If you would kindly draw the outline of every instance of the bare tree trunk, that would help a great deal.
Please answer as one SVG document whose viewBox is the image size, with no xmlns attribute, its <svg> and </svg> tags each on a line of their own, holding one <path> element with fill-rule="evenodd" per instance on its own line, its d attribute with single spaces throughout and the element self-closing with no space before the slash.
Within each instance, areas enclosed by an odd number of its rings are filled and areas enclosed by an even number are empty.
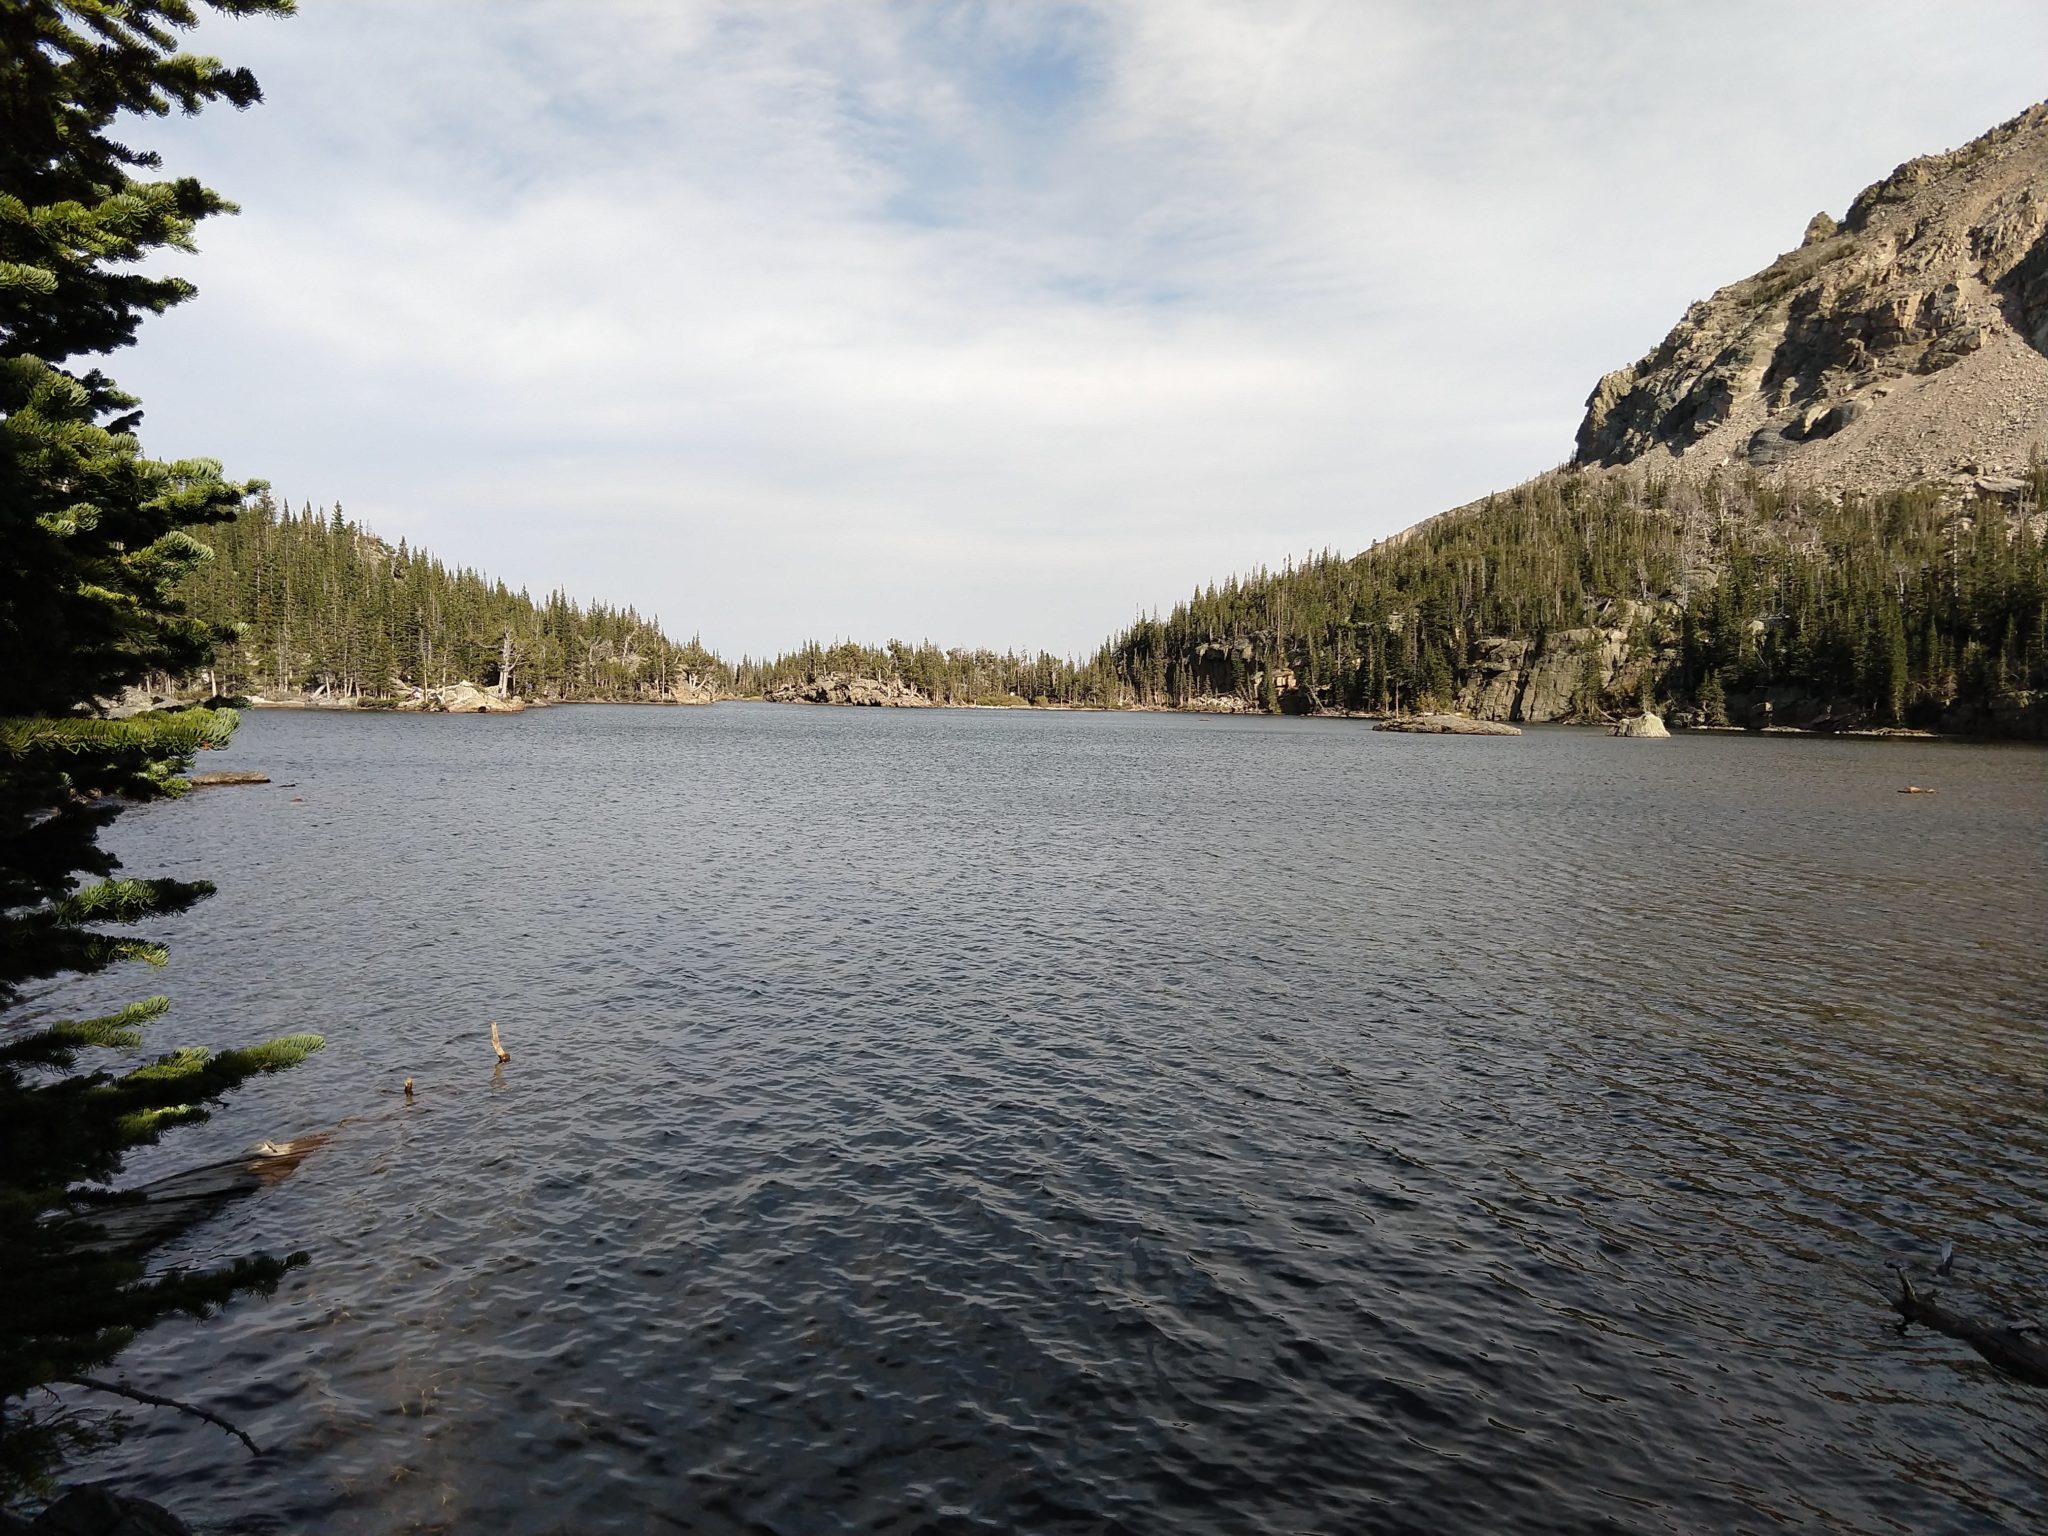
<svg viewBox="0 0 2048 1536">
<path fill-rule="evenodd" d="M 501 698 L 509 696 L 509 681 L 513 665 L 513 637 L 509 624 L 504 630 L 501 650 L 500 673 L 497 690 Z"/>
</svg>

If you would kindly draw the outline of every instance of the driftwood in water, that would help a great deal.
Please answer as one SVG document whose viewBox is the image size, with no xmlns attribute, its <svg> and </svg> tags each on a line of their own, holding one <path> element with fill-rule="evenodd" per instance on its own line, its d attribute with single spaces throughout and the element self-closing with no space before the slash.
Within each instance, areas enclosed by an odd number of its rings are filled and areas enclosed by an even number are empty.
<svg viewBox="0 0 2048 1536">
<path fill-rule="evenodd" d="M 266 1142 L 238 1157 L 182 1171 L 127 1191 L 103 1204 L 96 1202 L 74 1210 L 77 1222 L 98 1231 L 80 1243 L 82 1250 L 137 1255 L 159 1246 L 213 1213 L 228 1201 L 254 1192 L 284 1178 L 330 1137 L 319 1133 L 280 1143 Z"/>
<path fill-rule="evenodd" d="M 252 771 L 219 771 L 193 774 L 188 776 L 187 783 L 194 788 L 269 784 L 271 780 L 268 774 Z"/>
<path fill-rule="evenodd" d="M 499 1027 L 494 1020 L 490 1025 L 490 1036 L 493 1049 L 500 1066 L 510 1061 L 509 1053 L 503 1045 L 500 1035 Z"/>
<path fill-rule="evenodd" d="M 1935 1294 L 1916 1291 L 1902 1270 L 1899 1274 L 1900 1292 L 1893 1302 L 1903 1318 L 1901 1328 L 1915 1322 L 1965 1343 L 1997 1368 L 2032 1384 L 2048 1386 L 2048 1343 L 2034 1327 L 1994 1323 L 1962 1313 L 1943 1304 Z"/>
</svg>

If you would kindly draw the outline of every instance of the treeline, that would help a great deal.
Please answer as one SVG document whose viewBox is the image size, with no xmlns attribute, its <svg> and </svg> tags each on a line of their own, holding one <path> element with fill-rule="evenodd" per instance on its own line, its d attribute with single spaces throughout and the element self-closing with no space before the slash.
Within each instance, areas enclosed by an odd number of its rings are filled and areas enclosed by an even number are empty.
<svg viewBox="0 0 2048 1536">
<path fill-rule="evenodd" d="M 733 671 L 735 690 L 744 695 L 770 695 L 779 687 L 831 674 L 901 681 L 942 705 L 1016 705 L 1108 707 L 1124 701 L 1108 645 L 1084 664 L 1042 653 L 1035 655 L 955 648 L 942 649 L 928 641 L 914 647 L 894 639 L 882 648 L 845 642 L 826 647 L 814 643 L 771 660 L 743 659 Z"/>
<path fill-rule="evenodd" d="M 1453 703 L 1490 638 L 1533 640 L 1623 615 L 1657 703 L 1714 716 L 1731 696 L 1799 692 L 1883 722 L 1957 724 L 2048 683 L 2048 572 L 2040 508 L 2048 501 L 2048 470 L 2037 465 L 2017 499 L 1974 498 L 1938 486 L 1838 499 L 1776 487 L 1753 475 L 1711 474 L 1698 480 L 1640 471 L 1561 471 L 1425 524 L 1349 560 L 1329 554 L 1201 591 L 1162 620 L 1140 621 L 1111 643 L 1111 666 L 1137 703 L 1183 706 L 1202 695 L 1231 694 L 1269 710 L 1377 709 Z"/>
<path fill-rule="evenodd" d="M 1493 641 L 1529 641 L 1533 652 L 1596 627 L 1627 630 L 1629 699 L 1717 723 L 1772 697 L 1845 720 L 2004 730 L 2016 704 L 2048 688 L 2048 556 L 2043 543 L 2048 467 L 2037 464 L 2017 496 L 1979 497 L 1936 485 L 1836 498 L 1776 485 L 1752 473 L 1565 469 L 1430 521 L 1348 559 L 1330 552 L 1202 589 L 1163 618 L 1141 618 L 1086 659 L 908 644 L 811 646 L 730 666 L 694 640 L 679 645 L 632 609 L 573 603 L 559 591 L 542 600 L 370 534 L 334 508 L 289 510 L 263 498 L 205 536 L 215 553 L 182 588 L 194 618 L 235 629 L 201 684 L 220 694 L 296 692 L 370 700 L 465 679 L 543 699 L 628 700 L 718 695 L 762 696 L 828 673 L 899 681 L 939 703 L 1175 708 L 1216 704 L 1273 712 L 1376 711 L 1468 703 Z"/>
<path fill-rule="evenodd" d="M 193 618 L 235 632 L 215 649 L 203 686 L 223 695 L 297 693 L 372 701 L 467 680 L 542 699 L 631 700 L 670 697 L 696 686 L 725 685 L 729 669 L 695 640 L 678 644 L 633 609 L 577 604 L 558 590 L 539 601 L 465 567 L 450 567 L 401 541 L 394 547 L 345 517 L 342 508 L 280 507 L 266 494 L 203 536 L 214 555 L 186 578 L 181 593 Z"/>
<path fill-rule="evenodd" d="M 1141 704 L 1184 705 L 1195 696 L 1232 694 L 1268 709 L 1384 709 L 1402 701 L 1448 703 L 1479 639 L 1492 636 L 1532 636 L 1585 623 L 1589 596 L 1655 597 L 1679 580 L 1680 541 L 1665 518 L 1648 517 L 1620 476 L 1603 481 L 1549 475 L 1467 510 L 1449 513 L 1348 559 L 1326 552 L 1301 563 L 1208 587 L 1161 619 L 1138 622 L 1112 642 L 1117 672 Z"/>
</svg>

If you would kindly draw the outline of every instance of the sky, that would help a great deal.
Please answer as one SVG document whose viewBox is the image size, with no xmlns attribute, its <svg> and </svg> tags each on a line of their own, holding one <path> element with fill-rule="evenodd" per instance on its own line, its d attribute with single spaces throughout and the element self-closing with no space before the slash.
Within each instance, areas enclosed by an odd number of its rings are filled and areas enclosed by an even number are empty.
<svg viewBox="0 0 2048 1536">
<path fill-rule="evenodd" d="M 1401 0 L 987 0 L 302 0 L 293 20 L 207 21 L 192 46 L 256 70 L 266 103 L 143 124 L 134 136 L 242 205 L 199 231 L 200 252 L 163 262 L 201 288 L 109 367 L 145 403 L 144 448 L 159 456 L 198 455 L 528 590 L 631 605 L 732 658 L 845 638 L 1085 653 L 1141 612 L 1166 609 L 1201 584 L 1330 547 L 1348 553 L 1414 521 L 1561 463 L 1598 376 L 1649 351 L 1694 300 L 1759 268 L 1905 158 L 1957 146 L 2042 97 L 2048 10 L 2039 0 Z"/>
</svg>

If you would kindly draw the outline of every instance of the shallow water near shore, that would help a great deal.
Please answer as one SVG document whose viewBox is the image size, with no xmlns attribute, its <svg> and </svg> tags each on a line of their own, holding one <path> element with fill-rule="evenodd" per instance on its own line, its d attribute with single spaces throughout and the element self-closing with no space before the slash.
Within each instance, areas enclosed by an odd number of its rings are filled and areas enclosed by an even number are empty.
<svg viewBox="0 0 2048 1536">
<path fill-rule="evenodd" d="M 132 873 L 212 878 L 221 894 L 163 928 L 173 963 L 45 992 L 39 1008 L 170 991 L 155 1048 L 318 1029 L 328 1049 L 133 1163 L 139 1177 L 298 1133 L 340 1129 L 294 1176 L 191 1233 L 166 1259 L 310 1249 L 277 1296 L 147 1335 L 115 1373 L 231 1416 L 270 1454 L 166 1414 L 82 1471 L 171 1505 L 199 1528 L 263 1531 L 1130 1532 L 2034 1530 L 2048 1501 L 2048 1392 L 2007 1382 L 1955 1341 L 1890 1327 L 1886 1260 L 1928 1268 L 1944 1235 L 1958 1242 L 1954 1300 L 2048 1318 L 2047 752 L 1943 743 L 1696 736 L 1645 742 L 1549 728 L 1515 739 L 1395 737 L 1355 722 L 721 705 L 711 709 L 566 708 L 503 718 L 253 714 L 212 766 L 266 769 L 273 787 L 211 790 L 124 816 L 111 840 Z M 494 1069 L 489 1020 L 513 1052 Z"/>
</svg>

